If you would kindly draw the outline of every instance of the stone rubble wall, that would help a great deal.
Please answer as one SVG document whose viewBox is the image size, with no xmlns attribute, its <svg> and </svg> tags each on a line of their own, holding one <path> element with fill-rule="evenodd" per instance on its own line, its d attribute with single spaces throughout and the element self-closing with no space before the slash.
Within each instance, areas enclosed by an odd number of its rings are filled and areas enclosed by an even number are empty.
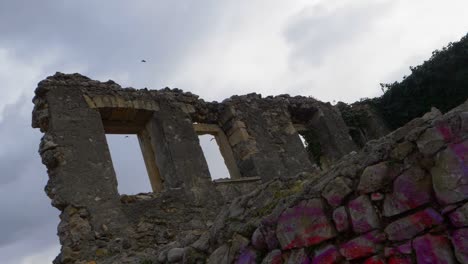
<svg viewBox="0 0 468 264">
<path fill-rule="evenodd" d="M 232 97 L 222 102 L 205 102 L 197 96 L 177 89 L 149 90 L 124 89 L 112 81 L 102 83 L 77 74 L 57 74 L 39 83 L 35 96 L 32 125 L 44 132 L 39 151 L 49 175 L 49 181 L 45 189 L 54 206 L 61 211 L 58 233 L 62 249 L 54 264 L 185 263 L 430 263 L 468 263 L 468 106 L 468 102 L 444 115 L 436 109 L 377 140 L 371 140 L 358 152 L 339 113 L 333 106 L 305 97 L 276 96 L 263 98 L 256 94 Z M 117 192 L 117 181 L 105 136 L 109 132 L 136 133 L 142 129 L 147 131 L 149 144 L 156 157 L 154 162 L 161 171 L 160 192 L 123 196 Z M 242 177 L 230 182 L 212 182 L 193 123 L 218 125 L 227 138 Z M 326 170 L 320 171 L 313 165 L 299 139 L 296 125 L 313 130 L 322 144 L 324 157 L 329 163 Z"/>
<path fill-rule="evenodd" d="M 208 232 L 193 244 L 182 248 L 169 248 L 160 253 L 159 263 L 260 263 L 264 264 L 297 263 L 468 263 L 468 101 L 459 107 L 444 115 L 435 109 L 380 139 L 368 142 L 361 152 L 349 154 L 321 175 L 302 173 L 297 178 L 284 180 L 276 179 L 262 185 L 256 190 L 235 200 L 230 206 L 223 209 Z"/>
<path fill-rule="evenodd" d="M 273 96 L 263 98 L 257 94 L 234 96 L 221 102 L 206 102 L 194 95 L 177 89 L 156 90 L 124 88 L 112 81 L 99 82 L 78 74 L 66 74 L 58 73 L 38 83 L 33 101 L 32 126 L 41 130 L 44 134 L 40 144 L 39 153 L 50 177 L 45 190 L 52 201 L 52 205 L 61 211 L 58 233 L 62 247 L 54 263 L 136 263 L 155 262 L 154 257 L 169 247 L 183 247 L 193 243 L 209 230 L 223 204 L 229 204 L 238 197 L 275 178 L 287 180 L 304 171 L 316 171 L 303 146 L 294 125 L 298 123 L 310 129 L 317 127 L 324 128 L 318 135 L 324 139 L 324 156 L 332 162 L 355 148 L 338 111 L 330 111 L 332 106 L 307 97 Z M 150 169 L 158 168 L 155 178 L 149 177 L 155 193 L 132 195 L 118 194 L 116 177 L 105 135 L 107 133 L 144 133 L 144 136 L 146 154 L 153 158 Z M 216 125 L 225 135 L 241 177 L 231 182 L 213 182 L 194 127 L 194 123 Z"/>
</svg>

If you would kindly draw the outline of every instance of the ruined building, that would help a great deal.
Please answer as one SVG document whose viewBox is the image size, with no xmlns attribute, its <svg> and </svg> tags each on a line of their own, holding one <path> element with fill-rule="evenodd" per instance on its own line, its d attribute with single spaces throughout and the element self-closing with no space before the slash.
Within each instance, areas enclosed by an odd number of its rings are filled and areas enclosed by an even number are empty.
<svg viewBox="0 0 468 264">
<path fill-rule="evenodd" d="M 102 83 L 77 74 L 70 75 L 58 73 L 40 82 L 35 92 L 32 126 L 44 132 L 39 151 L 49 175 L 49 181 L 45 189 L 54 206 L 61 211 L 58 233 L 62 247 L 54 263 L 77 263 L 84 264 L 107 263 L 263 263 L 267 264 L 288 263 L 468 263 L 468 102 L 444 115 L 436 109 L 385 136 L 360 131 L 361 140 L 382 137 L 368 141 L 360 151 L 352 140 L 337 108 L 312 98 L 281 96 L 263 98 L 257 94 L 234 96 L 221 102 L 206 102 L 194 95 L 177 89 L 148 90 L 124 89 L 112 81 Z M 117 190 L 117 182 L 105 134 L 137 134 L 153 192 L 148 194 L 120 195 Z M 215 136 L 231 178 L 216 181 L 212 180 L 197 137 L 208 133 Z M 313 156 L 305 149 L 298 134 L 307 134 L 316 148 Z"/>
</svg>

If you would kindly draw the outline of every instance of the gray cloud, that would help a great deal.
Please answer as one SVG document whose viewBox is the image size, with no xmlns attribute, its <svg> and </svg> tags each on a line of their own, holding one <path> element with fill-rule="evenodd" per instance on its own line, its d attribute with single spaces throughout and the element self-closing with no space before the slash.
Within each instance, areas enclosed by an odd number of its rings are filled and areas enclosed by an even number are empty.
<svg viewBox="0 0 468 264">
<path fill-rule="evenodd" d="M 196 87 L 201 95 L 242 93 L 262 89 L 263 93 L 287 92 L 309 94 L 322 98 L 334 98 L 347 95 L 349 99 L 368 95 L 371 89 L 359 91 L 361 87 L 378 87 L 379 77 L 391 81 L 400 76 L 409 65 L 415 65 L 410 57 L 424 46 L 426 53 L 440 46 L 440 42 L 429 40 L 444 35 L 445 40 L 454 40 L 453 34 L 463 34 L 466 27 L 460 21 L 465 15 L 460 7 L 466 2 L 459 0 L 456 15 L 439 20 L 440 28 L 428 26 L 433 34 L 426 34 L 421 25 L 426 26 L 428 19 L 422 21 L 419 28 L 406 29 L 406 41 L 413 44 L 413 49 L 396 47 L 387 37 L 373 43 L 366 42 L 381 28 L 376 29 L 374 25 L 394 7 L 394 2 L 405 3 L 402 7 L 411 14 L 418 14 L 420 4 L 428 7 L 440 5 L 440 1 L 386 1 L 350 1 L 338 8 L 329 8 L 334 4 L 347 1 L 320 1 L 314 6 L 293 2 L 291 9 L 282 1 L 267 0 L 262 2 L 203 0 L 167 1 L 139 0 L 94 1 L 17 0 L 13 1 L 0 1 L 0 52 L 6 50 L 11 62 L 0 61 L 8 75 L 0 75 L 0 91 L 4 94 L 16 88 L 25 92 L 25 97 L 18 98 L 17 103 L 6 108 L 0 126 L 0 264 L 19 264 L 25 256 L 47 251 L 49 255 L 23 263 L 50 263 L 57 253 L 48 250 L 59 247 L 56 232 L 59 212 L 52 207 L 43 190 L 47 180 L 46 169 L 41 163 L 37 151 L 41 133 L 30 128 L 30 116 L 32 92 L 39 80 L 57 71 L 77 71 L 96 79 L 112 78 L 122 84 L 137 87 L 159 88 L 163 86 L 179 86 L 173 78 L 186 73 L 182 89 L 191 90 Z M 129 149 L 127 144 L 137 144 L 122 137 L 108 140 L 117 152 L 112 157 L 123 192 L 149 191 L 149 184 L 143 164 L 137 167 L 127 165 L 142 158 L 138 148 Z M 387 57 L 375 60 L 359 53 L 349 55 L 346 60 L 354 62 L 354 68 L 344 64 L 342 59 L 323 67 L 324 63 L 350 44 L 379 53 L 389 47 Z M 213 177 L 225 175 L 218 159 L 212 169 Z M 398 25 L 385 27 L 396 37 L 404 28 Z M 212 145 L 206 149 L 207 160 L 211 159 L 217 147 Z M 448 35 L 446 28 L 455 28 L 458 24 L 459 29 Z M 10 70 L 27 66 L 29 71 Z M 308 89 L 316 81 L 318 90 Z M 13 93 L 8 102 L 12 101 L 18 93 Z M 356 65 L 363 69 L 356 75 Z M 445 12 L 450 15 L 454 10 L 447 8 Z M 377 60 L 380 72 L 374 71 Z M 387 66 L 398 62 L 396 68 Z M 148 63 L 141 63 L 140 59 L 146 59 Z M 5 99 L 0 98 L 0 104 L 4 104 Z M 356 78 L 349 82 L 349 75 Z M 355 50 L 346 50 L 347 55 Z M 421 44 L 421 33 L 425 38 Z M 352 87 L 344 91 L 343 86 Z"/>
<path fill-rule="evenodd" d="M 395 1 L 367 1 L 363 4 L 362 0 L 360 3 L 347 4 L 330 10 L 329 5 L 325 2 L 306 7 L 296 14 L 291 17 L 291 22 L 285 31 L 285 36 L 292 48 L 291 61 L 296 62 L 304 62 L 312 65 L 317 66 L 328 56 L 333 56 L 333 52 L 337 47 L 345 45 L 364 34 L 367 34 L 377 19 L 390 10 Z"/>
<path fill-rule="evenodd" d="M 132 2 L 118 0 L 106 5 L 99 1 L 33 1 L 19 0 L 0 3 L 0 31 L 2 35 L 0 46 L 13 48 L 25 61 L 42 52 L 61 51 L 60 63 L 79 63 L 87 65 L 85 74 L 98 77 L 104 76 L 109 77 L 122 73 L 129 74 L 136 85 L 150 85 L 164 79 L 177 65 L 178 61 L 186 54 L 191 44 L 210 32 L 211 27 L 215 25 L 221 5 L 219 1 L 197 1 L 193 0 L 181 2 L 144 1 Z M 144 65 L 140 63 L 141 58 L 149 62 Z"/>
<path fill-rule="evenodd" d="M 2 234 L 0 237 L 0 256 L 2 256 L 2 247 L 19 240 L 27 238 L 30 239 L 29 235 L 37 231 L 46 229 L 49 233 L 42 238 L 46 244 L 57 243 L 56 231 L 52 224 L 58 223 L 58 211 L 50 206 L 50 202 L 43 189 L 47 179 L 45 170 L 41 163 L 37 152 L 40 135 L 37 131 L 33 131 L 30 127 L 30 118 L 28 113 L 25 113 L 24 109 L 31 109 L 32 104 L 23 98 L 19 102 L 6 108 L 4 120 L 0 124 L 0 137 L 2 140 L 2 146 L 0 149 L 0 163 L 2 176 L 0 180 L 0 207 L 2 211 L 0 219 L 0 226 L 9 228 L 2 228 Z M 27 103 L 30 107 L 23 107 Z"/>
</svg>

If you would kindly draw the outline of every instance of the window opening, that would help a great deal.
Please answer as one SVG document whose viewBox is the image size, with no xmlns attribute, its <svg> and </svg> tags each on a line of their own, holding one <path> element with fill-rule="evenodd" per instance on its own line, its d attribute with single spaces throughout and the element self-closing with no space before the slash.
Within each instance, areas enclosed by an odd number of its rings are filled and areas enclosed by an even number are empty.
<svg viewBox="0 0 468 264">
<path fill-rule="evenodd" d="M 138 138 L 136 134 L 106 134 L 107 141 L 111 156 L 114 169 L 116 174 L 118 185 L 118 190 L 120 194 L 132 194 L 152 192 L 150 181 L 148 176 Z"/>
<path fill-rule="evenodd" d="M 226 178 L 230 178 L 230 174 L 223 158 L 218 144 L 214 135 L 207 134 L 203 135 L 199 135 L 200 144 L 207 162 L 210 173 L 213 180 Z"/>
<path fill-rule="evenodd" d="M 299 134 L 299 137 L 305 149 L 306 147 L 307 149 L 307 143 L 303 135 Z"/>
</svg>

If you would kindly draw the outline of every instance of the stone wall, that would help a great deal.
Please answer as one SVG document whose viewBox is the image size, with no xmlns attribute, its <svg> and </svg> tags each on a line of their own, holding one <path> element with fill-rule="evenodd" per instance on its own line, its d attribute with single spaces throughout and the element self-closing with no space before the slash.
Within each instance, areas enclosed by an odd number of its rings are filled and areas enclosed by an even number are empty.
<svg viewBox="0 0 468 264">
<path fill-rule="evenodd" d="M 312 98 L 283 96 L 263 98 L 257 94 L 234 96 L 222 102 L 206 102 L 194 95 L 177 89 L 150 90 L 144 89 L 122 88 L 113 81 L 103 82 L 95 81 L 78 74 L 64 74 L 58 73 L 40 82 L 35 92 L 32 126 L 44 132 L 39 152 L 50 176 L 45 191 L 52 201 L 52 205 L 61 210 L 61 221 L 58 229 L 62 250 L 54 263 L 87 263 L 91 261 L 115 263 L 116 259 L 128 259 L 129 264 L 142 260 L 142 256 L 153 256 L 164 247 L 176 242 L 188 245 L 198 239 L 211 225 L 222 205 L 231 203 L 233 199 L 275 178 L 289 179 L 302 172 L 316 170 L 299 138 L 294 122 L 300 122 L 306 129 L 315 127 L 324 147 L 323 156 L 332 162 L 355 148 L 337 111 L 330 111 L 331 105 L 319 102 Z M 105 135 L 106 134 L 138 134 L 153 193 L 130 196 L 118 194 L 117 181 Z M 233 174 L 231 179 L 213 183 L 197 134 L 213 132 L 216 136 L 227 165 Z"/>
<path fill-rule="evenodd" d="M 332 106 L 310 98 L 282 96 L 264 98 L 256 94 L 232 97 L 220 103 L 207 103 L 192 94 L 168 89 L 154 91 L 123 89 L 111 81 L 102 84 L 77 74 L 67 75 L 59 73 L 39 83 L 34 100 L 33 125 L 45 133 L 39 151 L 50 177 L 46 190 L 54 206 L 62 211 L 58 230 L 62 249 L 54 263 L 100 264 L 105 263 L 265 263 L 468 263 L 468 102 L 444 115 L 436 109 L 379 139 L 369 141 L 358 153 L 347 132 L 347 128 L 337 110 Z M 139 135 L 154 193 L 121 196 L 117 191 L 117 182 L 105 137 L 105 133 L 134 133 Z M 212 181 L 198 141 L 199 124 L 216 125 L 226 138 L 240 176 L 216 182 Z M 321 171 L 314 167 L 299 139 L 297 127 L 313 130 L 322 146 L 327 168 Z"/>
<path fill-rule="evenodd" d="M 276 180 L 262 185 L 255 191 L 238 199 L 228 207 L 222 210 L 207 234 L 194 244 L 181 248 L 180 263 L 197 263 L 206 259 L 190 253 L 194 251 L 204 253 L 208 263 L 378 263 L 468 263 L 468 102 L 443 116 L 435 109 L 421 118 L 416 119 L 383 138 L 369 142 L 360 153 L 353 153 L 344 157 L 329 170 L 321 175 L 301 174 L 296 178 L 284 181 Z"/>
</svg>

